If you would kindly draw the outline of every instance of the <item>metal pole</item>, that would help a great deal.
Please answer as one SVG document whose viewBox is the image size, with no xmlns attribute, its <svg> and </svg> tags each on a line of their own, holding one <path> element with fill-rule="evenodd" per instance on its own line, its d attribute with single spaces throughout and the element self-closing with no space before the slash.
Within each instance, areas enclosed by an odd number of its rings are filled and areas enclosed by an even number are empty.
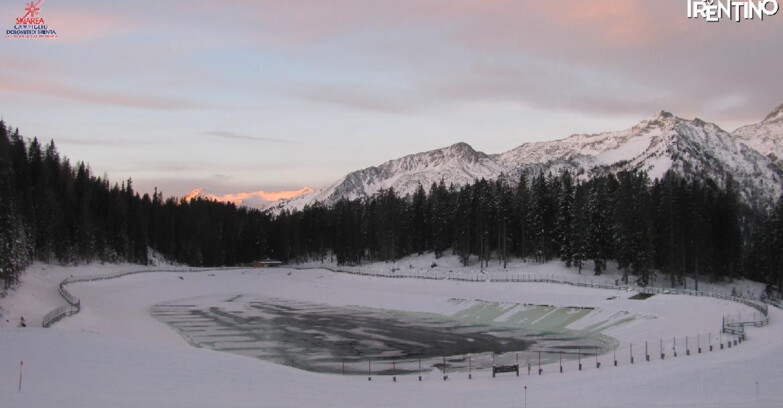
<svg viewBox="0 0 783 408">
<path fill-rule="evenodd" d="M 421 363 L 421 359 L 419 359 L 419 375 L 418 377 L 419 381 L 422 381 L 422 372 Z"/>
<path fill-rule="evenodd" d="M 342 375 L 345 375 L 345 361 L 343 358 L 342 363 Z"/>
<path fill-rule="evenodd" d="M 559 358 L 560 362 L 559 363 L 560 373 L 563 373 L 562 360 L 562 351 L 560 351 L 559 354 Z"/>
<path fill-rule="evenodd" d="M 369 359 L 368 362 L 368 381 L 371 381 L 372 372 L 371 369 L 371 359 Z"/>
<path fill-rule="evenodd" d="M 444 355 L 443 360 L 443 377 L 444 381 L 447 380 L 446 365 L 446 358 Z"/>
<path fill-rule="evenodd" d="M 539 351 L 538 354 L 538 374 L 540 375 L 542 374 L 541 361 L 541 351 Z"/>
<path fill-rule="evenodd" d="M 469 354 L 468 360 L 469 358 L 469 379 L 472 379 L 472 358 Z"/>
<path fill-rule="evenodd" d="M 582 370 L 581 357 L 581 348 L 578 348 L 578 362 L 579 362 L 578 366 L 580 371 Z"/>
<path fill-rule="evenodd" d="M 396 360 L 393 359 L 393 382 L 396 382 Z"/>
<path fill-rule="evenodd" d="M 596 368 L 600 368 L 600 364 L 598 360 L 598 348 L 596 345 L 595 350 L 595 352 Z"/>
<path fill-rule="evenodd" d="M 23 371 L 23 360 L 22 362 L 21 360 L 20 365 L 19 384 L 18 391 L 21 392 L 22 385 Z"/>
<path fill-rule="evenodd" d="M 525 392 L 524 401 L 524 407 L 527 408 L 527 386 L 524 386 L 524 394 Z"/>
</svg>

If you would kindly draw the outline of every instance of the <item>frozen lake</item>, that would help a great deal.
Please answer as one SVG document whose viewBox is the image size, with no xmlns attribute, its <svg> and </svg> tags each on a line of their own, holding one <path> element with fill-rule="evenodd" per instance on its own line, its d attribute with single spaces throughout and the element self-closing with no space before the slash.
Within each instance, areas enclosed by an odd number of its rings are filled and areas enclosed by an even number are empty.
<svg viewBox="0 0 783 408">
<path fill-rule="evenodd" d="M 495 360 L 497 364 L 512 364 L 518 361 L 524 366 L 538 364 L 539 352 L 543 352 L 542 363 L 577 358 L 577 352 L 584 358 L 609 349 L 612 340 L 597 333 L 566 330 L 566 326 L 592 310 L 530 306 L 511 308 L 490 304 L 474 304 L 451 316 L 428 313 L 415 313 L 360 307 L 337 307 L 290 300 L 249 296 L 219 297 L 212 296 L 188 299 L 156 305 L 152 309 L 153 316 L 172 326 L 194 345 L 258 358 L 311 371 L 353 374 L 367 374 L 371 359 L 373 374 L 413 373 L 418 371 L 420 359 L 423 370 L 441 369 L 446 356 L 447 371 L 467 371 L 469 365 L 474 369 L 489 368 Z"/>
</svg>

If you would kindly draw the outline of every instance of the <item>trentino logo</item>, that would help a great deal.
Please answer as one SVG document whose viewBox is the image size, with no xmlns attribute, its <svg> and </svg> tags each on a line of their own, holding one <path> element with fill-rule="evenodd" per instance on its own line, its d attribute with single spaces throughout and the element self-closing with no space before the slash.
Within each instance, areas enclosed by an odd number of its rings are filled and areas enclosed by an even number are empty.
<svg viewBox="0 0 783 408">
<path fill-rule="evenodd" d="M 777 0 L 687 0 L 687 15 L 689 19 L 698 19 L 702 18 L 708 22 L 718 22 L 725 18 L 738 22 L 756 19 L 764 21 L 764 17 L 774 16 L 779 11 L 779 4 Z"/>
<path fill-rule="evenodd" d="M 58 38 L 57 32 L 48 25 L 43 17 L 39 16 L 41 10 L 40 6 L 43 0 L 29 1 L 24 9 L 25 13 L 21 17 L 17 17 L 12 29 L 7 29 L 5 37 L 15 39 L 54 39 Z"/>
</svg>

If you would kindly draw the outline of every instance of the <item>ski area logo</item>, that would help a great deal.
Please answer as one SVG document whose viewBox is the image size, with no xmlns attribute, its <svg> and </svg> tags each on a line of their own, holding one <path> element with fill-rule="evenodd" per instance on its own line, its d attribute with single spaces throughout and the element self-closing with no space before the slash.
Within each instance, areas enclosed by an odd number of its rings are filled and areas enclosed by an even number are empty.
<svg viewBox="0 0 783 408">
<path fill-rule="evenodd" d="M 737 22 L 756 19 L 764 21 L 764 17 L 774 16 L 779 10 L 779 4 L 777 0 L 687 0 L 687 15 L 689 19 L 703 19 L 708 22 L 718 22 L 725 18 Z"/>
<path fill-rule="evenodd" d="M 24 9 L 25 13 L 21 17 L 17 17 L 12 29 L 7 29 L 5 37 L 19 39 L 54 39 L 58 38 L 57 32 L 48 25 L 43 17 L 39 16 L 41 10 L 40 6 L 43 0 L 29 1 Z"/>
</svg>

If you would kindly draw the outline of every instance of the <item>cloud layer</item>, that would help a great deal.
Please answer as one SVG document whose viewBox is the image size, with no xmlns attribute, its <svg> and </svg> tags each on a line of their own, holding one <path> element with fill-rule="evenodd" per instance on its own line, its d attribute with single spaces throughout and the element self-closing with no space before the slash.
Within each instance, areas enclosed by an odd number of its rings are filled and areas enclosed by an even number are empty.
<svg viewBox="0 0 783 408">
<path fill-rule="evenodd" d="M 297 186 L 315 184 L 300 171 L 268 171 L 280 163 L 307 163 L 323 179 L 334 179 L 348 171 L 405 154 L 465 140 L 485 151 L 504 151 L 526 142 L 531 134 L 540 140 L 564 137 L 571 131 L 615 130 L 663 110 L 716 122 L 729 129 L 760 120 L 783 101 L 783 82 L 776 79 L 783 66 L 783 12 L 762 21 L 708 23 L 686 18 L 685 0 L 594 0 L 524 1 L 514 0 L 280 1 L 159 1 L 111 2 L 76 0 L 44 2 L 40 13 L 61 37 L 55 41 L 4 40 L 0 59 L 0 94 L 7 102 L 0 115 L 40 136 L 71 139 L 76 153 L 99 169 L 111 167 L 118 157 L 193 157 L 205 162 L 219 157 L 228 165 L 203 170 L 203 174 L 223 174 L 235 183 Z M 0 4 L 0 24 L 11 25 L 25 2 L 13 0 Z M 119 143 L 141 135 L 160 142 L 154 153 L 144 144 Z M 263 163 L 265 171 L 225 174 L 229 164 L 248 168 Z M 156 175 L 163 180 L 190 179 L 196 176 L 173 170 Z M 85 150 L 85 140 L 105 140 L 105 150 Z"/>
</svg>

